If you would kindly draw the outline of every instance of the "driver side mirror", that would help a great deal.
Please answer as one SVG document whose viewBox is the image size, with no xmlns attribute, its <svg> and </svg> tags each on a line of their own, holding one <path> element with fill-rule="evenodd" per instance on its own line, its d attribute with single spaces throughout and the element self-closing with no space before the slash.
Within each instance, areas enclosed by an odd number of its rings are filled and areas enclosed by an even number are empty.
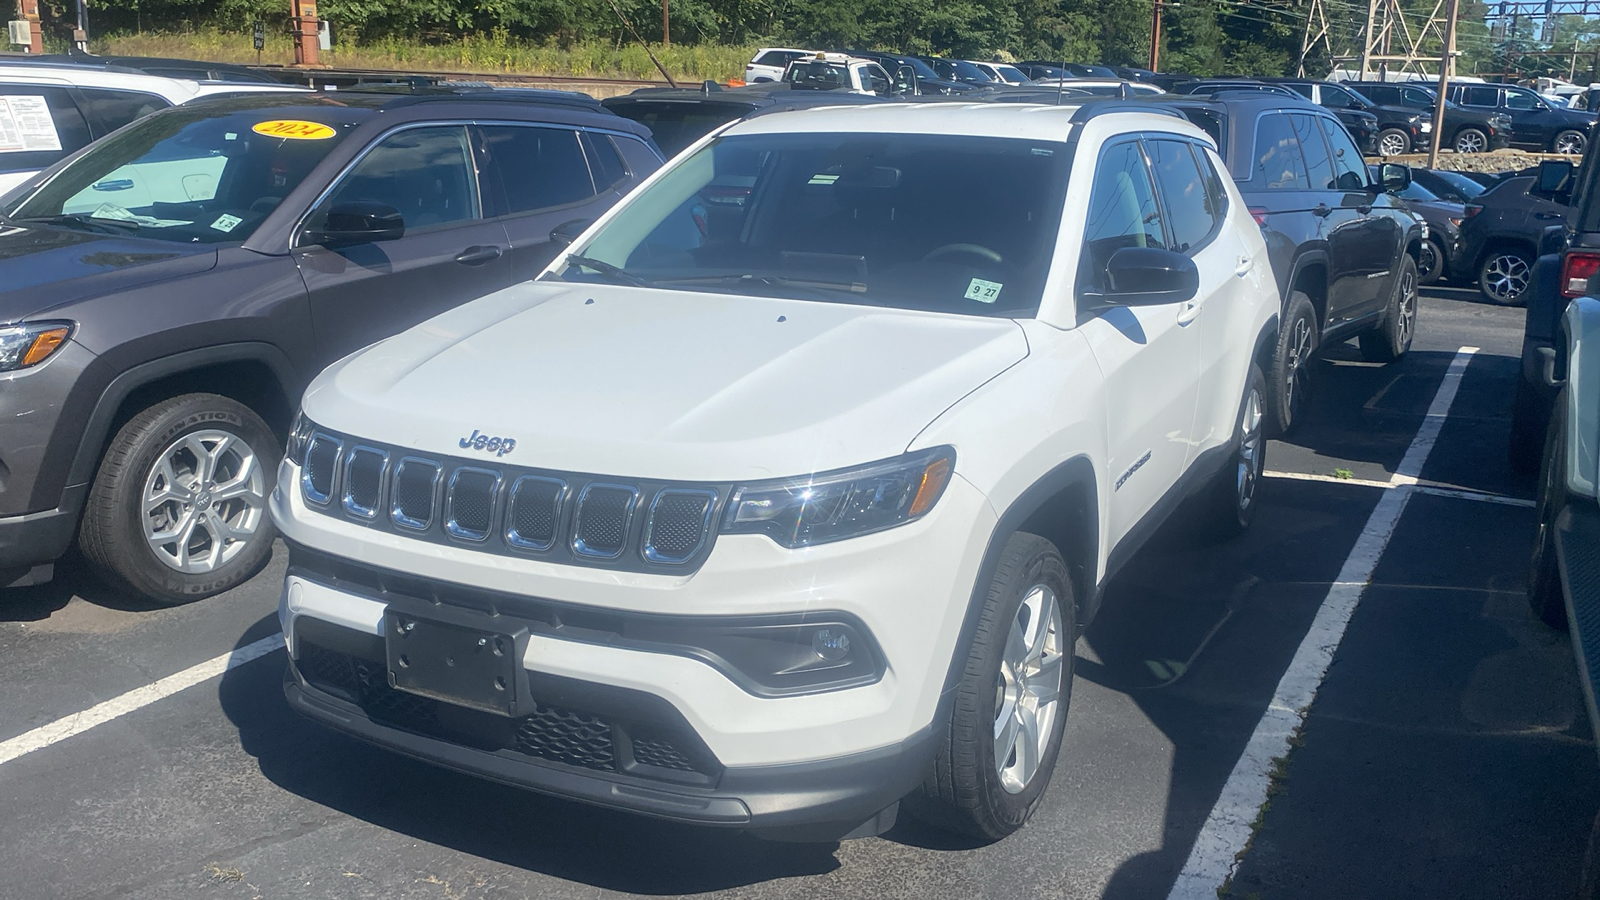
<svg viewBox="0 0 1600 900">
<path fill-rule="evenodd" d="M 556 226 L 550 233 L 550 242 L 556 245 L 564 247 L 569 245 L 586 229 L 596 220 L 590 218 L 581 218 L 568 221 Z"/>
<path fill-rule="evenodd" d="M 306 232 L 306 242 L 331 248 L 364 243 L 394 240 L 403 237 L 405 230 L 403 215 L 394 206 L 374 201 L 349 201 L 335 204 L 327 211 L 320 228 L 314 227 Z"/>
<path fill-rule="evenodd" d="M 1565 197 L 1570 191 L 1575 168 L 1570 160 L 1545 160 L 1539 164 L 1535 188 L 1530 192 L 1548 199 L 1565 202 Z"/>
<path fill-rule="evenodd" d="M 1188 301 L 1196 295 L 1199 285 L 1198 270 L 1193 260 L 1182 254 L 1166 249 L 1147 247 L 1125 247 L 1113 253 L 1107 263 L 1106 276 L 1107 288 L 1102 298 L 1107 304 L 1129 306 L 1161 305 Z"/>
<path fill-rule="evenodd" d="M 1379 169 L 1379 184 L 1382 190 L 1391 194 L 1397 194 L 1409 187 L 1412 182 L 1410 168 L 1406 165 L 1390 163 L 1383 163 Z"/>
</svg>

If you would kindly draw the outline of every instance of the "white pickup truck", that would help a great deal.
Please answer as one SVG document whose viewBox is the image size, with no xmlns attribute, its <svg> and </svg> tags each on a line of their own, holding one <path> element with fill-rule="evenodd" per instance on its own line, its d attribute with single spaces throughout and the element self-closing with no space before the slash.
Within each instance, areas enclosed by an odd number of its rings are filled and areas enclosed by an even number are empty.
<svg viewBox="0 0 1600 900">
<path fill-rule="evenodd" d="M 594 223 L 536 280 L 487 296 L 335 363 L 309 386 L 269 507 L 291 551 L 280 615 L 292 656 L 285 692 L 298 712 L 383 746 L 512 785 L 669 819 L 813 841 L 884 831 L 900 809 L 990 841 L 1019 829 L 1036 808 L 1055 767 L 1071 696 L 1075 639 L 1096 612 L 1107 581 L 1182 500 L 1221 536 L 1250 522 L 1264 459 L 1261 364 L 1273 347 L 1279 301 L 1261 234 L 1206 134 L 1182 118 L 1115 100 L 1076 106 L 891 104 L 822 108 L 744 119 L 700 140 Z"/>
<path fill-rule="evenodd" d="M 789 63 L 782 76 L 782 82 L 797 90 L 833 90 L 871 96 L 891 96 L 896 93 L 895 84 L 883 67 L 875 61 L 853 57 L 843 54 L 820 52 L 814 55 L 798 58 Z"/>
</svg>

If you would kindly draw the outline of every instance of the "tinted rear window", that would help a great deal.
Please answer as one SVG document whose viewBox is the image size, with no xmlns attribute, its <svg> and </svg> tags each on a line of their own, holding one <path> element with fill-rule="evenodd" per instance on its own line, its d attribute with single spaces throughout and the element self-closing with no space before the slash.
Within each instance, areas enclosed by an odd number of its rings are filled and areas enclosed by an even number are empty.
<svg viewBox="0 0 1600 900">
<path fill-rule="evenodd" d="M 748 113 L 748 107 L 732 104 L 702 103 L 639 102 L 618 105 L 611 111 L 649 127 L 655 141 L 667 157 L 672 157 L 711 131 Z"/>
<path fill-rule="evenodd" d="M 1280 114 L 1266 114 L 1259 118 L 1250 180 L 1267 189 L 1278 190 L 1306 190 L 1310 188 L 1299 140 L 1291 127 L 1288 116 Z"/>
</svg>

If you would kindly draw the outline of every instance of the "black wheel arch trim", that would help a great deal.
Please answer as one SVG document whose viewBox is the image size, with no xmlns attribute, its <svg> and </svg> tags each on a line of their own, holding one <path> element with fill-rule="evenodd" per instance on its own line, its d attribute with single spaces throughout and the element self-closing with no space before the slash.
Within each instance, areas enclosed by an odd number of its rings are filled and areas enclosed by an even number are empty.
<svg viewBox="0 0 1600 900">
<path fill-rule="evenodd" d="M 290 410 L 297 408 L 296 396 L 299 382 L 294 365 L 283 351 L 274 345 L 262 342 L 238 342 L 188 350 L 151 360 L 126 369 L 112 379 L 101 392 L 85 422 L 65 483 L 70 486 L 88 482 L 93 476 L 121 404 L 137 389 L 165 378 L 205 367 L 237 362 L 253 362 L 265 365 L 274 375 L 283 400 Z"/>
</svg>

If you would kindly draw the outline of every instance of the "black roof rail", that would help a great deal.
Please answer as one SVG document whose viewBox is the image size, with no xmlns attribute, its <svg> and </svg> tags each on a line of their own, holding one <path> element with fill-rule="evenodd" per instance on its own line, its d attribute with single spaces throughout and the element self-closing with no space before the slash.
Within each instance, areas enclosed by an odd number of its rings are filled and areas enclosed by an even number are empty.
<svg viewBox="0 0 1600 900">
<path fill-rule="evenodd" d="M 1114 113 L 1140 113 L 1171 116 L 1188 121 L 1180 112 L 1144 100 L 1116 98 L 1107 98 L 1083 101 L 1071 116 L 1070 121 L 1075 124 L 1089 121 L 1097 116 Z"/>
</svg>

